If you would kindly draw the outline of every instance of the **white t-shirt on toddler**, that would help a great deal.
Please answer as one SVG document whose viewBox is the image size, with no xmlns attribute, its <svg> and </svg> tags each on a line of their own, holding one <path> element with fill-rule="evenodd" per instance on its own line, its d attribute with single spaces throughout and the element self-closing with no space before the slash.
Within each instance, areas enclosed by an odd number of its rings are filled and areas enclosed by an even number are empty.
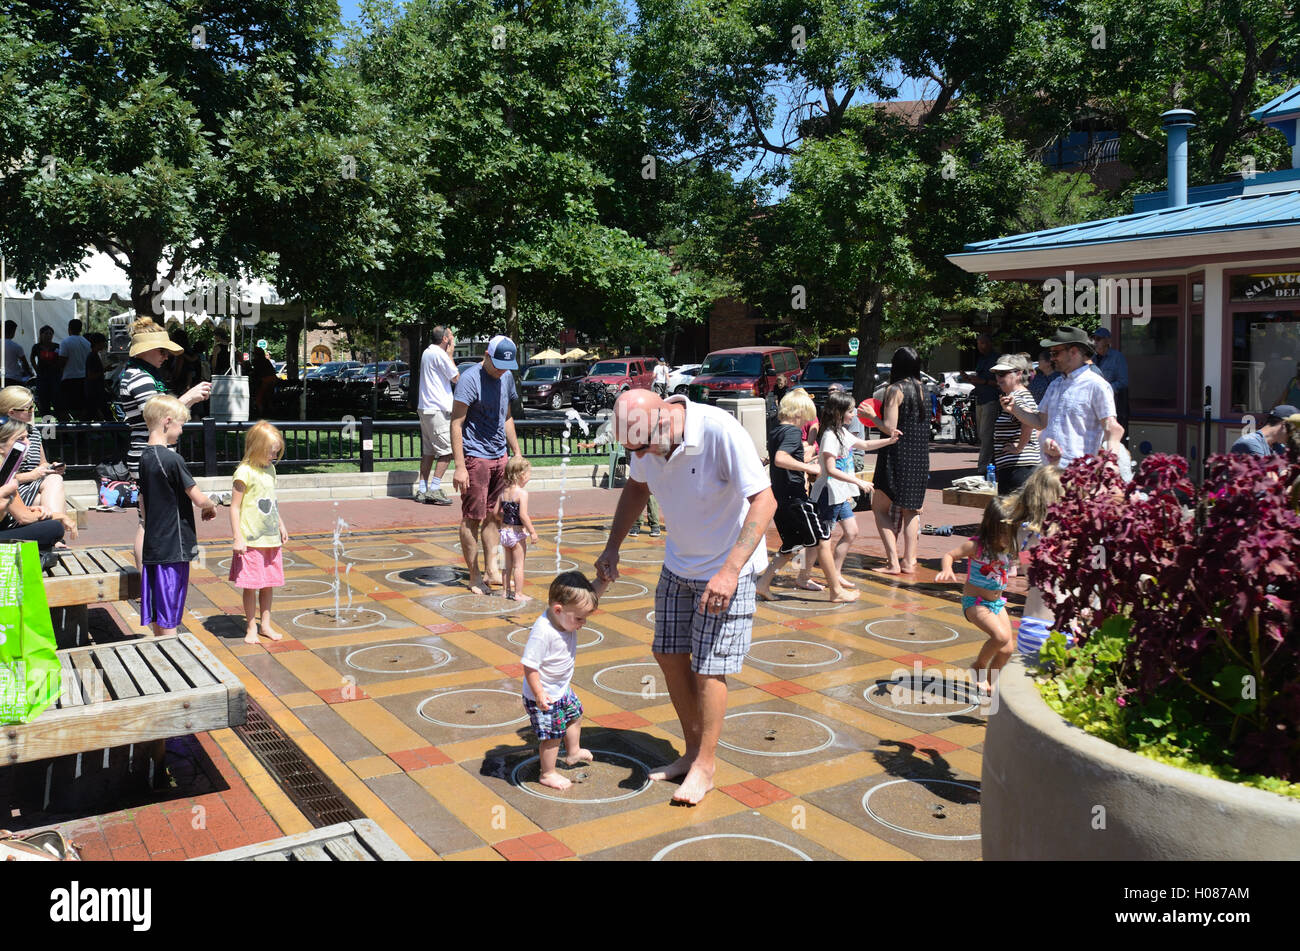
<svg viewBox="0 0 1300 951">
<path fill-rule="evenodd" d="M 521 658 L 523 666 L 539 671 L 543 689 L 551 702 L 558 701 L 567 691 L 575 667 L 577 632 L 568 633 L 559 629 L 551 623 L 548 609 L 533 624 Z M 537 702 L 526 677 L 523 683 L 523 695 L 525 699 Z"/>
</svg>

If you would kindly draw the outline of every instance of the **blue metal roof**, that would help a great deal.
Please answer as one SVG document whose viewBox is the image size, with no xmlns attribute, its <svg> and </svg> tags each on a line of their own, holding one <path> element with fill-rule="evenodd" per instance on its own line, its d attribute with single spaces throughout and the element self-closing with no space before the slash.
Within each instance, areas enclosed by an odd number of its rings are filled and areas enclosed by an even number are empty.
<svg viewBox="0 0 1300 951">
<path fill-rule="evenodd" d="M 1252 118 L 1266 123 L 1285 116 L 1288 117 L 1300 112 L 1300 86 L 1296 86 L 1280 95 L 1260 108 L 1251 113 Z"/>
<path fill-rule="evenodd" d="M 966 244 L 964 253 L 988 253 L 1072 247 L 1215 232 L 1246 231 L 1286 225 L 1300 225 L 1300 189 L 1276 194 L 1241 195 L 1173 208 L 1165 208 Z"/>
</svg>

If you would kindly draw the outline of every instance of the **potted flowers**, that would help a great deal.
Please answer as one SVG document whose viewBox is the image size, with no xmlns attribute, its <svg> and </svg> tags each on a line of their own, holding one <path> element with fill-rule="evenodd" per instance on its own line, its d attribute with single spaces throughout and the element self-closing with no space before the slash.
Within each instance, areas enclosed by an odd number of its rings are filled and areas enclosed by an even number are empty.
<svg viewBox="0 0 1300 951">
<path fill-rule="evenodd" d="M 1108 455 L 1079 460 L 1063 475 L 1064 495 L 1049 515 L 1052 528 L 1036 550 L 1029 581 L 1055 596 L 1057 623 L 1078 633 L 1080 646 L 1068 650 L 1058 634 L 1044 648 L 1036 681 L 1020 663 L 1009 667 L 1000 684 L 1001 703 L 991 719 L 985 747 L 983 809 L 985 858 L 1221 858 L 1300 857 L 1300 642 L 1295 613 L 1300 595 L 1300 517 L 1287 493 L 1300 472 L 1297 460 L 1236 455 L 1212 457 L 1203 486 L 1191 484 L 1183 458 L 1157 454 L 1146 459 L 1133 483 L 1124 483 Z"/>
</svg>

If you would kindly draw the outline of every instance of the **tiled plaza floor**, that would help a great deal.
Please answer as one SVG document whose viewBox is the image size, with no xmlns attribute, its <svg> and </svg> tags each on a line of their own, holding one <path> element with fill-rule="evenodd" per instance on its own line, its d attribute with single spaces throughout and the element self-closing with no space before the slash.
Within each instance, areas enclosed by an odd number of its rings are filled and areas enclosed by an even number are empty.
<svg viewBox="0 0 1300 951">
<path fill-rule="evenodd" d="M 674 784 L 647 782 L 646 772 L 681 752 L 679 728 L 651 653 L 653 594 L 665 539 L 631 538 L 623 548 L 622 573 L 581 635 L 574 683 L 587 711 L 583 744 L 597 753 L 596 763 L 570 770 L 573 788 L 561 794 L 536 784 L 535 744 L 520 702 L 520 650 L 556 567 L 554 522 L 538 522 L 543 541 L 529 552 L 527 593 L 540 600 L 523 606 L 466 592 L 456 534 L 451 528 L 358 533 L 343 539 L 339 625 L 334 612 L 332 537 L 298 537 L 286 548 L 286 586 L 276 598 L 275 618 L 287 640 L 244 645 L 238 591 L 225 581 L 227 563 L 214 559 L 193 569 L 187 624 L 245 683 L 250 695 L 365 815 L 374 819 L 413 857 L 459 859 L 655 858 L 978 859 L 980 753 L 985 718 L 962 690 L 933 680 L 962 672 L 983 639 L 960 615 L 957 587 L 916 582 L 902 586 L 864 568 L 875 560 L 850 555 L 850 573 L 864 589 L 857 604 L 834 607 L 778 582 L 779 601 L 759 606 L 748 665 L 732 678 L 715 791 L 696 809 L 670 806 Z M 565 524 L 559 565 L 591 572 L 609 527 L 603 518 Z M 282 795 L 267 807 L 285 832 L 305 829 L 306 821 Z M 923 675 L 914 692 L 895 683 L 901 671 Z M 132 604 L 115 605 L 128 628 L 139 625 Z M 267 789 L 263 773 L 252 787 L 260 798 Z"/>
</svg>

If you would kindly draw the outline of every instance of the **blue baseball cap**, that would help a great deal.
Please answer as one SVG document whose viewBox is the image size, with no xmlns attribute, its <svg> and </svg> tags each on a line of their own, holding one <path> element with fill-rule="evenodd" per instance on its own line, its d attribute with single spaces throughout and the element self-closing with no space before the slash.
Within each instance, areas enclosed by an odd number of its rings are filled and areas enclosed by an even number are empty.
<svg viewBox="0 0 1300 951">
<path fill-rule="evenodd" d="M 487 350 L 487 355 L 498 369 L 507 370 L 518 370 L 517 355 L 517 348 L 514 342 L 504 335 L 497 335 L 490 340 Z"/>
<path fill-rule="evenodd" d="M 1094 339 L 1109 339 L 1112 335 L 1110 330 L 1104 327 L 1100 327 L 1094 331 L 1092 335 Z"/>
</svg>

